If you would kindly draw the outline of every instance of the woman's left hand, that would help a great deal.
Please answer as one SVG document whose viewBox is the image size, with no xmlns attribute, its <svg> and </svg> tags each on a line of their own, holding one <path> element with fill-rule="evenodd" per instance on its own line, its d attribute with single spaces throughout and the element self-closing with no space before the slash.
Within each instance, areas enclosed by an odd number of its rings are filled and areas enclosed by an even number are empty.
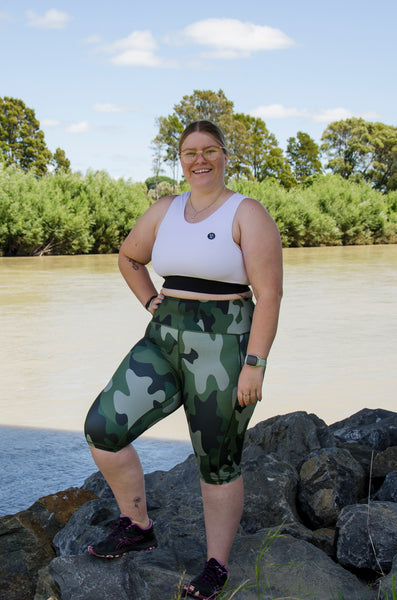
<svg viewBox="0 0 397 600">
<path fill-rule="evenodd" d="M 153 315 L 159 306 L 163 301 L 164 299 L 164 295 L 161 293 L 159 293 L 156 297 L 152 299 L 148 308 L 148 311 Z"/>
<path fill-rule="evenodd" d="M 264 375 L 264 367 L 255 367 L 244 364 L 239 377 L 237 398 L 240 406 L 246 406 L 250 404 L 254 404 L 262 399 L 262 387 Z"/>
</svg>

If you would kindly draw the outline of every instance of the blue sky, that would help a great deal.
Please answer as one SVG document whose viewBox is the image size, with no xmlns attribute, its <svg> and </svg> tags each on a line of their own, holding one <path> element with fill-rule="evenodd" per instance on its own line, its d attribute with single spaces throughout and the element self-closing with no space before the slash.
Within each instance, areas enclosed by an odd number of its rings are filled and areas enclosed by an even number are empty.
<svg viewBox="0 0 397 600">
<path fill-rule="evenodd" d="M 396 47 L 397 3 L 393 0 L 364 1 L 348 0 L 327 3 L 311 0 L 272 0 L 201 0 L 196 2 L 124 1 L 101 2 L 89 0 L 61 2 L 35 0 L 14 2 L 0 2 L 0 95 L 20 98 L 35 111 L 51 152 L 60 147 L 64 149 L 74 171 L 105 170 L 112 176 L 141 181 L 152 174 L 151 142 L 156 134 L 156 117 L 169 115 L 183 96 L 197 90 L 223 90 L 236 111 L 261 116 L 284 149 L 288 138 L 300 131 L 308 132 L 318 143 L 324 130 L 331 121 L 354 116 L 396 125 L 397 91 Z"/>
</svg>

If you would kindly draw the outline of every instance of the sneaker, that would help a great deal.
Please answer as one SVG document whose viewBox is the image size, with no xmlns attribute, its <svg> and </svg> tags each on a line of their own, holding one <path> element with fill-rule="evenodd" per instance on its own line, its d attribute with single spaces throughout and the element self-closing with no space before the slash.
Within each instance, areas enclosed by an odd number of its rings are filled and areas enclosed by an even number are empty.
<svg viewBox="0 0 397 600">
<path fill-rule="evenodd" d="M 213 600 L 220 594 L 229 576 L 229 571 L 224 565 L 213 558 L 210 558 L 206 563 L 203 571 L 182 589 L 188 594 L 186 595 L 202 600 Z"/>
<path fill-rule="evenodd" d="M 126 516 L 120 516 L 119 521 L 115 524 L 113 529 L 108 536 L 97 544 L 88 547 L 87 550 L 92 555 L 104 558 L 117 558 L 122 556 L 131 551 L 145 551 L 154 549 L 158 544 L 154 533 L 152 520 L 147 529 L 143 529 L 138 525 L 132 522 L 130 518 Z"/>
</svg>

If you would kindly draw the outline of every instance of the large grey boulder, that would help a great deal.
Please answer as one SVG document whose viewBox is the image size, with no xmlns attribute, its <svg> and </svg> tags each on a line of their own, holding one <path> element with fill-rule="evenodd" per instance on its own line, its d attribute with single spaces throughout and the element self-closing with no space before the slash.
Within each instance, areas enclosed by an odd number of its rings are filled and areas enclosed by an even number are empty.
<svg viewBox="0 0 397 600">
<path fill-rule="evenodd" d="M 397 596 L 397 553 L 393 560 L 392 567 L 389 573 L 380 580 L 379 585 L 380 593 L 379 600 L 394 600 Z"/>
<path fill-rule="evenodd" d="M 310 525 L 314 528 L 335 526 L 339 513 L 344 506 L 357 503 L 363 496 L 365 489 L 365 474 L 363 469 L 347 450 L 340 448 L 331 448 L 312 451 L 302 465 L 299 474 L 300 479 L 298 496 L 300 509 Z"/>
<path fill-rule="evenodd" d="M 39 569 L 48 564 L 54 557 L 54 552 L 50 547 L 36 536 L 34 532 L 26 528 L 20 521 L 17 516 L 8 516 L 1 519 L 0 526 L 0 600 L 31 600 L 35 592 Z"/>
<path fill-rule="evenodd" d="M 387 572 L 391 569 L 393 558 L 397 553 L 397 504 L 389 502 L 372 502 L 368 505 L 354 505 L 345 507 L 341 512 L 337 524 L 338 537 L 337 542 L 337 557 L 339 562 L 346 567 L 360 569 L 369 569 L 379 573 L 383 571 Z"/>
<path fill-rule="evenodd" d="M 379 501 L 396 502 L 397 504 L 397 470 L 387 474 L 384 481 L 382 485 L 375 495 L 374 499 Z"/>
<path fill-rule="evenodd" d="M 339 596 L 353 600 L 375 600 L 375 595 L 353 575 L 335 563 L 322 552 L 307 542 L 264 530 L 255 534 L 238 536 L 234 544 L 230 566 L 231 576 L 227 588 L 235 600 L 257 600 L 259 596 L 265 600 L 290 596 L 296 598 L 312 597 L 318 600 L 331 600 Z M 173 557 L 169 557 L 169 568 L 161 567 L 157 556 L 159 548 L 149 553 L 131 554 L 115 561 L 107 561 L 84 555 L 58 557 L 50 564 L 50 571 L 60 587 L 63 600 L 149 600 L 171 599 L 176 594 L 181 581 L 188 582 L 202 567 L 202 559 L 196 559 L 190 568 L 174 569 Z"/>
<path fill-rule="evenodd" d="M 335 440 L 326 423 L 313 414 L 302 411 L 292 413 L 270 418 L 258 424 L 247 431 L 246 445 L 255 444 L 261 446 L 266 454 L 272 454 L 280 460 L 298 468 L 310 452 L 316 449 L 335 446 Z"/>
<path fill-rule="evenodd" d="M 382 451 L 391 446 L 397 446 L 397 413 L 381 409 L 364 409 L 348 418 L 330 425 L 329 429 L 335 437 L 338 443 L 356 443 L 368 446 L 376 450 Z"/>
<path fill-rule="evenodd" d="M 383 451 L 376 454 L 373 461 L 372 476 L 375 478 L 380 478 L 384 477 L 389 473 L 397 470 L 397 446 L 392 446 L 387 448 Z"/>
<path fill-rule="evenodd" d="M 298 478 L 296 470 L 290 465 L 277 459 L 274 455 L 268 455 L 258 446 L 249 446 L 244 453 L 244 475 L 245 497 L 244 510 L 241 525 L 246 532 L 253 533 L 266 527 L 277 526 L 282 523 L 300 522 L 296 507 L 296 501 Z"/>
</svg>

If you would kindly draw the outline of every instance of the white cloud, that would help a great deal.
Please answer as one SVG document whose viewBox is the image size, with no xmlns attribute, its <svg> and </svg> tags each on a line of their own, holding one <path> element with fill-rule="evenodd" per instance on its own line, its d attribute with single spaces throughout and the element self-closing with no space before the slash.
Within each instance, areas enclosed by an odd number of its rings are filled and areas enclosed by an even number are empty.
<svg viewBox="0 0 397 600">
<path fill-rule="evenodd" d="M 110 113 L 128 113 L 133 112 L 137 110 L 135 107 L 126 105 L 118 105 L 110 103 L 97 103 L 93 105 L 93 110 L 97 112 Z"/>
<path fill-rule="evenodd" d="M 102 40 L 102 38 L 98 35 L 94 34 L 90 36 L 89 36 L 83 40 L 84 43 L 88 45 L 92 45 L 100 43 Z"/>
<path fill-rule="evenodd" d="M 40 121 L 40 125 L 47 128 L 57 127 L 61 125 L 61 121 L 53 119 L 43 119 Z"/>
<path fill-rule="evenodd" d="M 72 17 L 65 12 L 60 11 L 56 9 L 50 9 L 42 16 L 38 15 L 31 10 L 27 10 L 26 14 L 28 21 L 28 26 L 33 27 L 51 29 L 64 29 Z"/>
<path fill-rule="evenodd" d="M 370 120 L 379 119 L 380 115 L 373 111 L 369 111 L 361 113 L 355 113 L 349 109 L 340 107 L 329 109 L 317 110 L 300 109 L 293 107 L 286 107 L 280 104 L 271 104 L 257 107 L 251 111 L 251 115 L 265 120 L 272 119 L 303 118 L 309 121 L 320 123 L 330 123 L 334 121 L 344 120 L 353 117 L 361 117 Z"/>
<path fill-rule="evenodd" d="M 255 109 L 251 111 L 251 115 L 257 117 L 264 119 L 278 119 L 285 118 L 298 117 L 305 116 L 306 111 L 293 108 L 287 108 L 280 104 L 272 104 L 270 105 L 260 106 Z"/>
<path fill-rule="evenodd" d="M 219 18 L 211 18 L 188 25 L 182 32 L 181 40 L 208 47 L 211 51 L 211 56 L 218 58 L 233 58 L 250 56 L 253 52 L 286 48 L 294 44 L 293 40 L 280 30 L 266 26 L 256 25 L 249 22 L 243 22 L 236 19 Z"/>
<path fill-rule="evenodd" d="M 348 109 L 341 107 L 337 107 L 337 108 L 321 110 L 322 111 L 313 112 L 311 116 L 313 121 L 320 123 L 329 123 L 335 121 L 344 120 L 353 117 L 353 113 Z"/>
<path fill-rule="evenodd" d="M 87 121 L 83 121 L 78 123 L 73 123 L 66 128 L 67 133 L 78 134 L 85 133 L 89 131 L 90 129 L 89 123 Z"/>
<path fill-rule="evenodd" d="M 153 36 L 148 29 L 143 31 L 133 31 L 128 37 L 118 40 L 111 44 L 105 47 L 106 51 L 114 55 L 111 59 L 112 63 L 119 66 L 146 67 L 169 67 L 174 66 L 171 62 L 167 61 L 161 57 L 156 55 L 158 47 L 157 43 Z"/>
</svg>

